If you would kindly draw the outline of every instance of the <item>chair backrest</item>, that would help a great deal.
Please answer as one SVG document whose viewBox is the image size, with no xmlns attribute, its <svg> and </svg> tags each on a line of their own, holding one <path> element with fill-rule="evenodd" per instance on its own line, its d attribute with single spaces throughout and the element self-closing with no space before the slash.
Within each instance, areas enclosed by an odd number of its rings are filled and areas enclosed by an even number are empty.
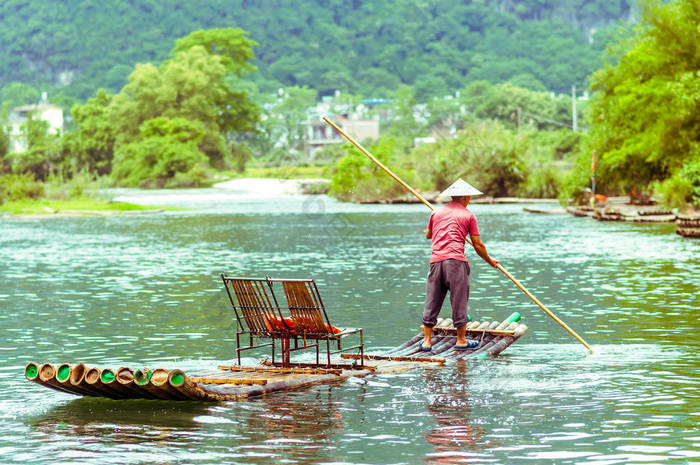
<svg viewBox="0 0 700 465">
<path fill-rule="evenodd" d="M 239 323 L 251 333 L 260 336 L 271 336 L 283 334 L 289 331 L 285 324 L 278 304 L 270 285 L 269 278 L 234 278 L 222 273 L 222 279 Z"/>
<path fill-rule="evenodd" d="M 295 325 L 296 334 L 304 333 L 309 334 L 324 334 L 334 333 L 330 323 L 317 287 L 313 279 L 294 279 L 296 280 L 271 279 L 272 282 L 281 282 L 285 295 L 290 313 Z"/>
</svg>

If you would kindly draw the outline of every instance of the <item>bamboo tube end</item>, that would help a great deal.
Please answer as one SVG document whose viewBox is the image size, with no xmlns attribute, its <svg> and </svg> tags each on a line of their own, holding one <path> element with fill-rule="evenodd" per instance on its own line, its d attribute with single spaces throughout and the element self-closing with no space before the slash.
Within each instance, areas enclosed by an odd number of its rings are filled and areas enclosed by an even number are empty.
<svg viewBox="0 0 700 465">
<path fill-rule="evenodd" d="M 69 378 L 72 370 L 70 365 L 65 363 L 59 366 L 56 370 L 56 379 L 60 382 L 64 382 L 68 381 Z"/>
<path fill-rule="evenodd" d="M 72 368 L 70 375 L 70 382 L 72 385 L 76 385 L 80 384 L 83 380 L 85 375 L 87 371 L 87 367 L 82 363 L 80 363 Z"/>
<path fill-rule="evenodd" d="M 115 380 L 116 376 L 113 370 L 111 369 L 103 369 L 99 379 L 104 383 L 107 384 L 111 383 Z"/>
<path fill-rule="evenodd" d="M 163 386 L 168 384 L 169 371 L 168 370 L 161 368 L 156 368 L 151 374 L 150 380 L 153 385 L 158 386 Z"/>
<path fill-rule="evenodd" d="M 48 363 L 44 363 L 39 369 L 39 378 L 43 381 L 48 381 L 54 377 L 55 373 L 55 368 L 52 364 Z"/>
<path fill-rule="evenodd" d="M 176 369 L 171 371 L 169 375 L 168 380 L 169 384 L 175 387 L 179 387 L 184 384 L 186 379 L 186 375 L 180 370 Z"/>
<path fill-rule="evenodd" d="M 142 386 L 148 384 L 151 378 L 152 371 L 145 369 L 141 370 L 141 369 L 134 372 L 134 381 L 137 385 Z"/>
<path fill-rule="evenodd" d="M 93 385 L 97 383 L 100 379 L 101 374 L 101 370 L 95 367 L 93 367 L 88 370 L 85 375 L 85 380 L 87 384 Z"/>
<path fill-rule="evenodd" d="M 25 376 L 28 380 L 32 381 L 36 379 L 39 373 L 39 368 L 38 364 L 33 362 L 30 362 L 26 364 L 25 369 Z"/>
</svg>

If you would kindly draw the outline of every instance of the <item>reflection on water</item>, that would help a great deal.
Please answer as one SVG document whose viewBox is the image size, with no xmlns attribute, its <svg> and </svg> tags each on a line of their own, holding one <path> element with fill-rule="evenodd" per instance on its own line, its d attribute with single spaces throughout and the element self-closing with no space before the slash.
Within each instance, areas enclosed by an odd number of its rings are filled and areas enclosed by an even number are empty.
<svg viewBox="0 0 700 465">
<path fill-rule="evenodd" d="M 477 452 L 494 446 L 486 438 L 486 430 L 470 421 L 470 410 L 468 386 L 469 382 L 469 375 L 466 362 L 460 360 L 453 370 L 431 370 L 425 371 L 425 382 L 427 389 L 435 394 L 426 406 L 426 410 L 434 419 L 436 424 L 434 428 L 424 436 L 428 443 L 433 446 L 434 451 L 428 454 L 426 462 L 430 464 L 450 464 L 463 463 L 467 458 L 483 456 Z"/>
<path fill-rule="evenodd" d="M 700 461 L 700 344 L 697 311 L 700 306 L 700 242 L 675 237 L 672 226 L 601 223 L 566 216 L 528 215 L 518 206 L 474 205 L 488 250 L 534 294 L 597 349 L 592 356 L 496 271 L 473 258 L 470 314 L 502 320 L 517 309 L 531 331 L 500 357 L 432 370 L 378 376 L 240 402 L 212 404 L 79 399 L 25 382 L 21 374 L 26 361 L 63 361 L 105 365 L 209 367 L 233 359 L 233 320 L 218 274 L 316 278 L 334 323 L 364 327 L 369 348 L 396 346 L 414 334 L 421 315 L 429 249 L 422 235 L 428 211 L 422 206 L 346 205 L 324 197 L 252 197 L 228 191 L 124 191 L 117 193 L 124 198 L 185 207 L 185 211 L 130 217 L 88 218 L 0 219 L 0 325 L 6 338 L 0 353 L 0 418 L 5 432 L 0 440 L 3 457 L 20 462 L 146 463 L 261 463 L 287 461 L 298 463 L 607 463 Z"/>
</svg>

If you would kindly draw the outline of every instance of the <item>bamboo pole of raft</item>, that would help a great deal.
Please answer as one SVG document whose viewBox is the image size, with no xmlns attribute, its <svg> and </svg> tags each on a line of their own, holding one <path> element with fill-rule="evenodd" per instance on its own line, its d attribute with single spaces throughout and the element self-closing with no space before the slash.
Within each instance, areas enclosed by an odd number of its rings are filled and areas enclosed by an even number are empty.
<svg viewBox="0 0 700 465">
<path fill-rule="evenodd" d="M 377 159 L 368 151 L 332 121 L 324 116 L 323 120 L 330 125 L 371 160 L 419 200 L 432 210 L 436 209 L 423 196 L 396 175 Z M 522 291 L 536 304 L 576 339 L 586 347 L 593 354 L 593 349 L 574 331 L 548 309 L 536 298 L 516 279 L 499 264 L 497 264 L 497 268 L 503 273 Z M 468 237 L 466 240 L 470 245 L 473 245 Z"/>
</svg>

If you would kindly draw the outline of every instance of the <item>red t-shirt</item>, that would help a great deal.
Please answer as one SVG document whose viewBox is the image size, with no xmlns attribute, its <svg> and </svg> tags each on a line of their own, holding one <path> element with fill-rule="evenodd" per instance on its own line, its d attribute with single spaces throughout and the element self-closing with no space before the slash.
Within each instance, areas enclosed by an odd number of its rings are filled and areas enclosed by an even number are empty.
<svg viewBox="0 0 700 465">
<path fill-rule="evenodd" d="M 449 259 L 454 259 L 467 262 L 464 252 L 466 238 L 471 235 L 479 235 L 477 220 L 474 214 L 458 202 L 453 201 L 448 204 L 434 211 L 431 215 L 428 224 L 428 229 L 432 231 L 432 243 L 430 263 L 438 262 Z"/>
</svg>

